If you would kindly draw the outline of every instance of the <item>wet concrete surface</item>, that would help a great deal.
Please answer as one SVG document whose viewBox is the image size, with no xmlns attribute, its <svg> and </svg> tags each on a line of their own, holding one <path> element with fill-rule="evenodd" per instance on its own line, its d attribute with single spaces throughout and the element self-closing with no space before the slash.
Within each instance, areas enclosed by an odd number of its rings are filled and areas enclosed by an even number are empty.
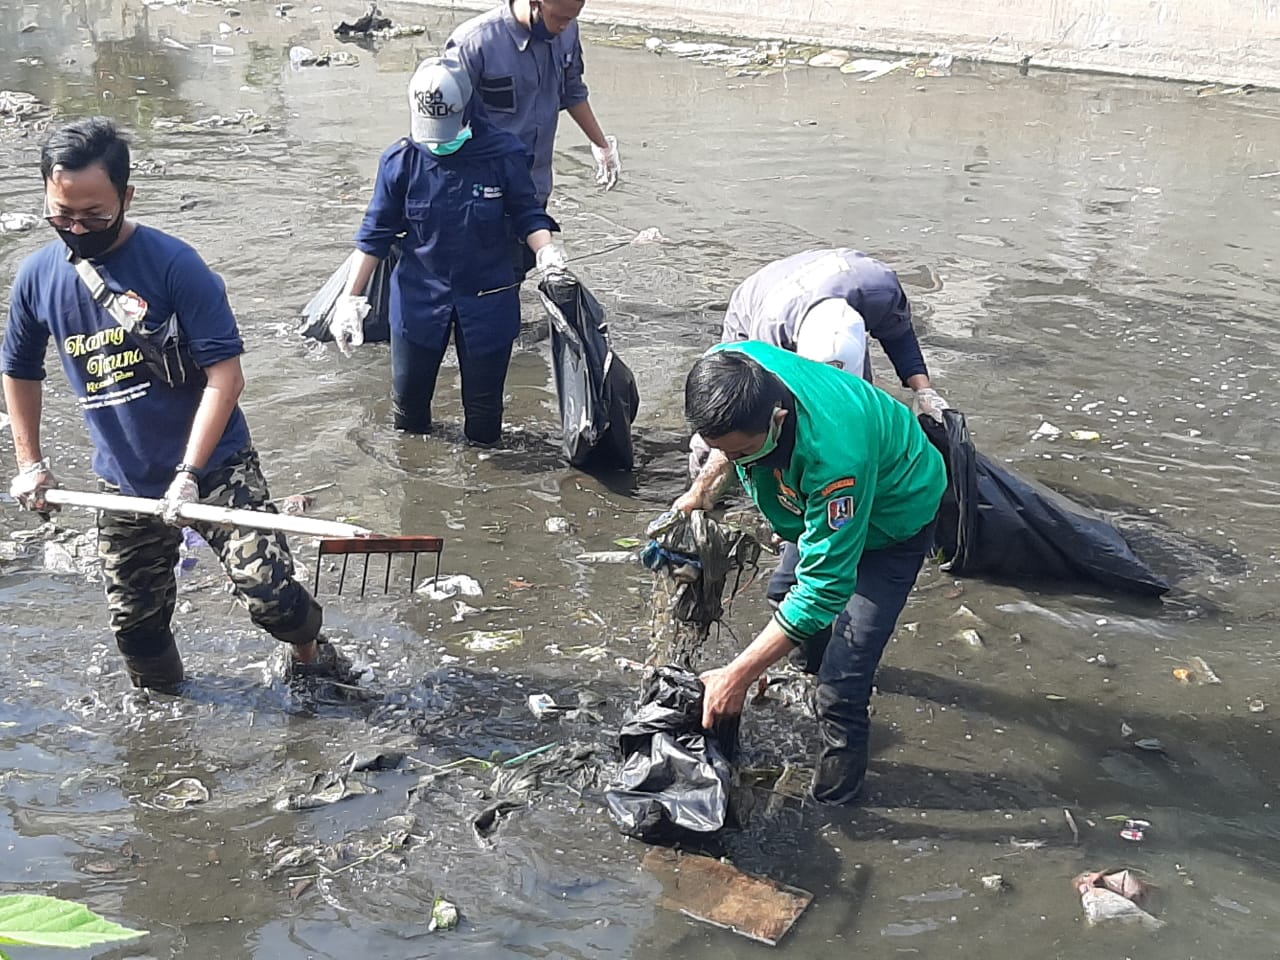
<svg viewBox="0 0 1280 960">
<path fill-rule="evenodd" d="M 208 554 L 187 579 L 176 629 L 195 683 L 185 699 L 133 697 L 107 633 L 99 584 L 5 561 L 0 656 L 0 891 L 67 895 L 152 935 L 97 955 L 176 957 L 749 957 L 767 949 L 657 909 L 658 885 L 639 869 L 643 848 L 618 836 L 593 793 L 554 788 L 483 843 L 470 830 L 488 775 L 463 769 L 408 797 L 426 767 L 574 739 L 607 747 L 637 684 L 613 660 L 644 658 L 649 574 L 638 566 L 590 566 L 576 557 L 635 534 L 682 489 L 681 382 L 688 363 L 713 339 L 732 285 L 766 260 L 817 244 L 856 245 L 896 265 L 913 298 L 927 355 L 943 394 L 967 413 L 981 449 L 1116 516 L 1178 586 L 1164 604 L 964 582 L 926 568 L 880 674 L 869 799 L 860 809 L 760 808 L 724 848 L 737 865 L 813 891 L 818 899 L 783 946 L 794 957 L 984 954 L 1139 958 L 1278 954 L 1275 711 L 1280 708 L 1272 610 L 1277 514 L 1275 233 L 1280 207 L 1280 100 L 1272 95 L 1201 97 L 1182 86 L 979 67 L 925 80 L 900 72 L 866 84 L 820 69 L 753 77 L 589 40 L 588 77 L 602 122 L 622 143 L 626 179 L 612 193 L 596 192 L 588 145 L 566 120 L 552 205 L 571 256 L 591 254 L 656 226 L 671 243 L 628 246 L 576 264 L 610 313 L 613 342 L 637 374 L 642 398 L 635 479 L 590 478 L 561 465 L 545 344 L 529 335 L 508 379 L 508 439 L 498 451 L 462 448 L 456 375 L 441 378 L 439 436 L 406 439 L 390 429 L 387 347 L 370 345 L 351 360 L 293 335 L 296 312 L 347 252 L 381 151 L 404 130 L 403 88 L 417 60 L 435 51 L 459 15 L 427 8 L 391 8 L 395 20 L 428 24 L 430 34 L 356 49 L 357 67 L 289 69 L 290 45 L 339 48 L 327 31 L 358 8 L 193 5 L 150 9 L 118 3 L 0 5 L 0 89 L 30 90 L 68 116 L 105 111 L 135 131 L 136 215 L 193 243 L 225 278 L 248 344 L 246 410 L 275 495 L 321 486 L 317 515 L 354 517 L 378 531 L 445 534 L 445 569 L 481 580 L 483 613 L 453 623 L 454 607 L 399 592 L 362 598 L 322 589 L 330 635 L 372 666 L 384 705 L 308 706 L 263 676 L 272 645 L 222 591 Z M 1162 889 L 1164 931 L 1086 929 L 1069 879 L 1085 869 L 1138 866 Z M 406 747 L 419 765 L 366 777 L 379 793 L 304 813 L 274 810 L 279 791 L 333 765 L 357 744 Z M 388 818 L 410 811 L 417 842 L 295 890 L 316 868 L 270 874 L 272 844 L 378 843 Z M 63 482 L 90 483 L 87 438 L 58 372 L 48 382 L 44 435 Z M 772 768 L 807 755 L 812 728 L 781 707 L 748 712 L 745 762 Z M 0 212 L 39 213 L 38 138 L 0 127 Z M 533 720 L 523 703 L 530 691 L 570 698 L 581 689 L 606 697 L 603 723 Z M 154 805 L 163 786 L 190 775 L 210 788 L 209 802 L 177 812 Z M 6 290 L 20 259 L 48 237 L 40 232 L 0 235 L 0 281 Z M 501 653 L 468 652 L 465 631 L 520 628 L 524 644 Z M 743 638 L 766 616 L 759 587 L 733 605 L 728 624 Z M 1029 440 L 1041 422 L 1101 433 L 1097 443 Z M 460 905 L 458 931 L 426 933 L 434 896 Z M 1223 682 L 1180 684 L 1171 672 L 1199 654 Z M 957 640 L 962 602 L 981 620 L 982 649 Z M 1153 823 L 1141 844 L 1118 838 L 1123 815 Z M 185 123 L 245 110 L 248 122 L 201 129 Z M 10 508 L 0 520 L 5 535 L 34 525 Z M 1001 872 L 1011 888 L 988 894 L 978 878 Z M 547 518 L 568 517 L 573 533 L 548 534 Z M 1133 748 L 1144 737 L 1160 738 L 1163 754 Z M 734 649 L 725 631 L 707 662 Z"/>
</svg>

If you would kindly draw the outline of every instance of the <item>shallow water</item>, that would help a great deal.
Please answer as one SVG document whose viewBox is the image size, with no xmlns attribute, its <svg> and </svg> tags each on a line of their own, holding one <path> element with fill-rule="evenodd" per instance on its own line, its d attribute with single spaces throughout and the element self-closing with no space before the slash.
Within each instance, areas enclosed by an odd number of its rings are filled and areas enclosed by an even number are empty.
<svg viewBox="0 0 1280 960">
<path fill-rule="evenodd" d="M 470 830 L 488 775 L 458 771 L 408 801 L 424 767 L 367 776 L 379 793 L 303 814 L 274 811 L 275 797 L 363 744 L 407 747 L 420 764 L 518 753 L 558 739 L 608 744 L 636 683 L 613 659 L 644 657 L 648 572 L 576 560 L 634 534 L 682 488 L 681 374 L 715 334 L 732 285 L 769 258 L 821 243 L 860 246 L 895 265 L 912 295 L 927 355 L 944 395 L 967 413 L 981 449 L 1118 516 L 1179 585 L 1163 605 L 965 582 L 962 598 L 938 570 L 926 569 L 880 675 L 869 803 L 850 813 L 786 806 L 725 840 L 733 862 L 817 894 L 784 948 L 793 956 L 965 952 L 1149 958 L 1276 955 L 1280 831 L 1271 808 L 1278 776 L 1272 716 L 1280 707 L 1271 608 L 1277 505 L 1275 232 L 1280 201 L 1280 101 L 1273 94 L 1205 98 L 1182 86 L 976 66 L 922 81 L 901 71 L 865 85 L 833 71 L 797 70 L 759 78 L 594 41 L 587 53 L 595 109 L 622 144 L 626 179 L 613 193 L 595 191 L 586 141 L 563 130 L 554 205 L 571 257 L 600 251 L 655 226 L 671 243 L 629 246 L 583 260 L 576 269 L 609 310 L 614 344 L 637 373 L 642 397 L 635 482 L 595 479 L 562 467 L 538 305 L 526 299 L 527 338 L 508 379 L 510 440 L 493 454 L 461 448 L 456 376 L 441 380 L 441 436 L 403 439 L 389 428 L 387 348 L 372 345 L 350 361 L 292 335 L 295 312 L 347 252 L 381 150 L 403 131 L 403 85 L 461 15 L 425 8 L 392 8 L 396 21 L 427 23 L 431 34 L 359 50 L 359 66 L 289 70 L 289 46 L 334 47 L 328 27 L 359 9 L 241 7 L 30 4 L 0 3 L 0 88 L 31 90 L 70 115 L 103 110 L 135 129 L 137 215 L 192 242 L 225 278 L 249 345 L 245 406 L 276 495 L 322 486 L 317 514 L 352 516 L 378 530 L 445 534 L 445 568 L 483 582 L 485 613 L 454 624 L 452 603 L 322 591 L 330 634 L 374 666 L 387 706 L 305 708 L 262 677 L 271 646 L 221 590 L 202 556 L 176 622 L 194 686 L 185 700 L 132 698 L 106 628 L 99 585 L 5 563 L 0 581 L 9 626 L 0 627 L 0 892 L 43 891 L 75 898 L 152 936 L 97 955 L 212 957 L 751 957 L 766 949 L 661 910 L 638 844 L 621 840 L 594 798 L 557 787 L 482 844 Z M 1141 867 L 1163 890 L 1163 932 L 1085 929 L 1070 877 L 1114 865 Z M 415 846 L 347 869 L 291 898 L 296 870 L 268 876 L 268 844 L 379 840 L 388 816 L 415 813 Z M 747 762 L 764 768 L 806 755 L 811 728 L 781 707 L 751 711 L 745 730 Z M 57 372 L 48 381 L 45 433 L 63 481 L 89 481 L 85 435 Z M 36 141 L 0 131 L 0 212 L 40 212 Z M 523 702 L 530 691 L 569 699 L 580 689 L 607 697 L 602 725 L 533 720 Z M 209 803 L 176 813 L 152 805 L 163 786 L 189 775 L 210 788 Z M 469 654 L 464 631 L 523 628 L 524 644 L 505 653 Z M 45 235 L 0 235 L 0 280 L 6 290 L 17 264 Z M 271 125 L 193 130 L 166 124 L 244 109 Z M 1170 671 L 1198 653 L 1222 677 L 1221 685 L 1179 685 Z M 1042 420 L 1103 435 L 1097 443 L 1029 440 Z M 425 932 L 435 895 L 462 908 L 460 930 Z M 981 650 L 956 639 L 960 602 L 983 618 Z M 757 587 L 728 621 L 741 637 L 764 617 Z M 1118 814 L 1152 821 L 1141 845 L 1120 840 Z M 987 894 L 978 877 L 1001 872 L 1011 889 Z M 1140 737 L 1159 737 L 1165 754 L 1133 749 Z M 571 535 L 545 532 L 553 515 L 573 522 Z M 7 533 L 31 524 L 10 510 L 0 521 Z M 199 42 L 229 43 L 235 54 L 216 57 Z M 218 21 L 251 31 L 218 38 Z"/>
</svg>

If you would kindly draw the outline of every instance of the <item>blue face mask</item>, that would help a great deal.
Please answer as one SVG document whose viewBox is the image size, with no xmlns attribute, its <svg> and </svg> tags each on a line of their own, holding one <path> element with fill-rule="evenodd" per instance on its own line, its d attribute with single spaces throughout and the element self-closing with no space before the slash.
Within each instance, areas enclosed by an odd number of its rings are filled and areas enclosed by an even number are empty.
<svg viewBox="0 0 1280 960">
<path fill-rule="evenodd" d="M 736 457 L 732 461 L 735 465 L 746 466 L 759 462 L 774 452 L 779 444 L 781 429 L 777 416 L 780 407 L 775 406 L 769 429 L 761 448 L 755 453 Z"/>
<path fill-rule="evenodd" d="M 428 150 L 436 156 L 447 156 L 457 152 L 464 144 L 472 138 L 472 128 L 467 124 L 454 139 L 446 143 L 432 144 L 426 144 Z"/>
<path fill-rule="evenodd" d="M 555 35 L 550 30 L 543 19 L 543 13 L 540 5 L 535 8 L 531 6 L 530 17 L 530 31 L 533 39 L 541 41 L 550 41 L 554 39 Z"/>
</svg>

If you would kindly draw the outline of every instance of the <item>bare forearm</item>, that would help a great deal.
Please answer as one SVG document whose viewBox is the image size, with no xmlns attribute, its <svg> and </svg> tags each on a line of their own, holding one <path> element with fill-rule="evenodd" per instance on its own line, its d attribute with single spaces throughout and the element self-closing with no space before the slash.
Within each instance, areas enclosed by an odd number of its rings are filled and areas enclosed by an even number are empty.
<svg viewBox="0 0 1280 960">
<path fill-rule="evenodd" d="M 198 468 L 205 467 L 222 437 L 243 391 L 244 382 L 238 357 L 214 365 L 205 370 L 208 380 L 195 415 L 185 451 L 184 462 Z"/>
<path fill-rule="evenodd" d="M 607 149 L 608 143 L 605 135 L 588 100 L 567 109 L 569 114 L 585 135 L 594 145 L 602 149 Z"/>
<path fill-rule="evenodd" d="M 14 440 L 16 459 L 19 467 L 43 460 L 40 442 L 40 422 L 42 410 L 42 382 L 37 380 L 25 380 L 13 378 L 6 374 L 3 378 L 4 395 L 11 422 L 11 430 Z"/>
<path fill-rule="evenodd" d="M 734 678 L 735 682 L 745 688 L 776 662 L 791 653 L 795 648 L 795 644 L 772 618 L 766 626 L 749 645 L 730 662 L 726 668 Z"/>
<path fill-rule="evenodd" d="M 723 452 L 716 448 L 712 448 L 707 460 L 691 485 L 690 492 L 704 503 L 715 503 L 726 486 L 733 469 L 732 464 Z"/>
<path fill-rule="evenodd" d="M 526 242 L 532 252 L 536 254 L 542 248 L 552 243 L 552 236 L 551 231 L 544 229 L 534 231 L 527 236 Z"/>
<path fill-rule="evenodd" d="M 907 385 L 910 389 L 915 390 L 927 389 L 932 387 L 931 380 L 927 374 L 917 374 L 908 378 Z"/>
<path fill-rule="evenodd" d="M 380 259 L 362 251 L 357 251 L 355 261 L 349 274 L 344 294 L 352 296 L 363 296 Z"/>
</svg>

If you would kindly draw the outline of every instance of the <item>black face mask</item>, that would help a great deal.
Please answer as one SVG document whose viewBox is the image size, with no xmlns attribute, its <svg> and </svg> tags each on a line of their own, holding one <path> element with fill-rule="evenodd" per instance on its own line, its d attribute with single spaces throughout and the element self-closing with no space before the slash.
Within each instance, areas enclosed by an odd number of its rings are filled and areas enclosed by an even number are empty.
<svg viewBox="0 0 1280 960">
<path fill-rule="evenodd" d="M 123 226 L 124 210 L 122 202 L 121 210 L 111 225 L 103 231 L 76 234 L 70 229 L 54 229 L 74 255 L 82 259 L 91 259 L 101 256 L 117 241 Z"/>
</svg>

